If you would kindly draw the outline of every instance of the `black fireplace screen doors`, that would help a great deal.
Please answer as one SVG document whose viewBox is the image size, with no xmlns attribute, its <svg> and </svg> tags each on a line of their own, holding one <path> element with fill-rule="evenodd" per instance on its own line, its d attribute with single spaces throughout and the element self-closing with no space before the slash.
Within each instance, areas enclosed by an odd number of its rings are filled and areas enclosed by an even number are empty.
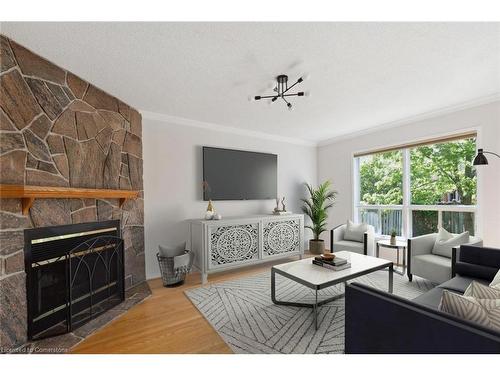
<svg viewBox="0 0 500 375">
<path fill-rule="evenodd" d="M 109 222 L 89 223 L 25 230 L 25 256 L 27 279 L 28 317 L 28 335 L 30 339 L 38 339 L 70 332 L 124 301 L 124 245 L 120 233 L 120 221 L 107 221 Z"/>
</svg>

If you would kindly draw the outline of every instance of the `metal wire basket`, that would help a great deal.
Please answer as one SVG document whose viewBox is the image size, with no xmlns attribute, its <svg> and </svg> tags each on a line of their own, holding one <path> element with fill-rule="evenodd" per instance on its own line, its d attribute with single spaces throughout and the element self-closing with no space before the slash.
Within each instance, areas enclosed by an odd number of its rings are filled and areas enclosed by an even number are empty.
<svg viewBox="0 0 500 375">
<path fill-rule="evenodd" d="M 192 265 L 193 257 L 193 253 L 185 251 L 185 254 L 190 254 L 189 266 L 178 270 L 174 270 L 174 257 L 166 257 L 162 256 L 158 253 L 156 254 L 158 261 L 162 279 L 164 287 L 170 287 L 179 285 L 183 285 L 186 275 L 190 272 Z"/>
</svg>

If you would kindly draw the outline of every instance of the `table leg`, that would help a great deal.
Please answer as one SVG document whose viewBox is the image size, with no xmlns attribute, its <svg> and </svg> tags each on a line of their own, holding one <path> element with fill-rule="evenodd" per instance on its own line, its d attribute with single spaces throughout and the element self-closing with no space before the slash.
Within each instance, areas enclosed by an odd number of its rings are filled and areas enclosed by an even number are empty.
<svg viewBox="0 0 500 375">
<path fill-rule="evenodd" d="M 271 298 L 273 303 L 277 305 L 291 306 L 300 307 L 307 307 L 313 309 L 314 317 L 314 323 L 316 330 L 318 324 L 317 319 L 318 311 L 319 307 L 323 305 L 343 297 L 345 296 L 345 292 L 320 301 L 318 301 L 318 289 L 314 289 L 315 291 L 315 299 L 314 303 L 306 303 L 291 301 L 281 301 L 277 299 L 276 294 L 276 272 L 274 268 L 271 268 Z M 346 284 L 344 281 L 344 289 Z"/>
<path fill-rule="evenodd" d="M 315 330 L 319 329 L 318 328 L 317 321 L 317 314 L 318 296 L 318 291 L 316 288 L 315 292 L 315 296 L 314 313 L 314 318 Z"/>
<path fill-rule="evenodd" d="M 277 303 L 275 295 L 276 294 L 275 287 L 275 271 L 272 267 L 271 269 L 271 296 L 272 302 L 276 304 Z"/>
<path fill-rule="evenodd" d="M 393 265 L 391 262 L 391 265 L 389 267 L 389 281 L 388 292 L 392 294 L 393 292 Z"/>
<path fill-rule="evenodd" d="M 379 255 L 379 245 L 377 242 L 376 247 L 376 256 L 378 259 Z"/>
<path fill-rule="evenodd" d="M 406 270 L 406 248 L 403 247 L 402 249 L 403 253 L 403 276 Z"/>
<path fill-rule="evenodd" d="M 400 249 L 401 248 L 397 247 L 397 265 L 398 267 L 400 263 L 399 262 Z"/>
</svg>

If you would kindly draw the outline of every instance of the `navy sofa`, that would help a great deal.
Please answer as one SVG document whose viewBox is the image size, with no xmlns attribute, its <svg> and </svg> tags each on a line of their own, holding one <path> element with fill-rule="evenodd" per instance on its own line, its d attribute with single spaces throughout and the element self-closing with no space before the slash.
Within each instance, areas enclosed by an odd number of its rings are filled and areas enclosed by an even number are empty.
<svg viewBox="0 0 500 375">
<path fill-rule="evenodd" d="M 486 284 L 490 283 L 500 267 L 500 249 L 486 248 L 471 246 L 461 246 L 457 255 L 455 250 L 452 257 L 452 278 L 411 301 L 358 283 L 353 283 L 346 286 L 345 303 L 345 353 L 500 353 L 500 332 L 488 328 L 440 311 L 438 307 L 443 291 L 447 289 L 462 294 L 473 280 Z"/>
</svg>

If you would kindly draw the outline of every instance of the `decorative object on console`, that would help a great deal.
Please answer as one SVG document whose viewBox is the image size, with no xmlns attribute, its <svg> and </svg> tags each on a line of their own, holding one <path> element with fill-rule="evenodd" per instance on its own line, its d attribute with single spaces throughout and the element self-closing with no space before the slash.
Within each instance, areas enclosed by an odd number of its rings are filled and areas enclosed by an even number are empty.
<svg viewBox="0 0 500 375">
<path fill-rule="evenodd" d="M 205 219 L 210 220 L 214 220 L 212 219 L 219 220 L 220 220 L 221 216 L 221 215 L 216 213 L 211 200 L 209 200 L 209 201 L 205 215 Z"/>
<path fill-rule="evenodd" d="M 271 99 L 268 103 L 273 103 L 280 97 L 286 104 L 289 110 L 292 110 L 293 107 L 291 103 L 287 101 L 286 97 L 299 96 L 307 96 L 311 95 L 307 92 L 288 93 L 293 87 L 302 82 L 308 77 L 305 76 L 301 77 L 292 85 L 288 88 L 288 76 L 283 74 L 276 77 L 277 84 L 275 88 L 273 89 L 277 94 L 262 96 L 253 96 L 255 101 L 263 99 Z"/>
<path fill-rule="evenodd" d="M 209 185 L 207 181 L 203 181 L 202 184 L 203 189 L 206 194 L 209 198 L 207 207 L 205 215 L 205 220 L 210 220 L 214 219 L 215 212 L 210 196 L 211 190 Z"/>
<path fill-rule="evenodd" d="M 212 201 L 210 199 L 207 207 L 207 211 L 213 212 L 215 211 L 213 207 Z"/>
<path fill-rule="evenodd" d="M 488 161 L 484 154 L 490 154 L 500 158 L 500 155 L 497 154 L 493 152 L 485 151 L 481 148 L 482 149 L 478 149 L 478 153 L 474 159 L 473 164 L 474 166 L 483 165 L 488 165 Z"/>
<path fill-rule="evenodd" d="M 209 201 L 206 212 L 205 217 L 207 219 L 213 219 L 215 214 L 215 209 L 214 211 L 213 205 L 211 200 L 209 200 Z"/>
<path fill-rule="evenodd" d="M 304 204 L 302 207 L 303 212 L 311 219 L 312 225 L 304 226 L 313 232 L 314 238 L 309 241 L 309 249 L 311 253 L 318 254 L 324 253 L 325 246 L 324 241 L 319 238 L 321 234 L 327 230 L 326 227 L 328 215 L 327 214 L 327 210 L 332 207 L 335 200 L 337 192 L 329 189 L 331 184 L 330 181 L 327 180 L 315 189 L 309 184 L 305 184 L 308 190 L 310 196 L 309 199 L 300 199 Z"/>
<path fill-rule="evenodd" d="M 285 197 L 284 197 L 281 199 L 282 209 L 279 208 L 280 200 L 280 199 L 278 196 L 276 199 L 276 206 L 273 211 L 273 214 L 276 215 L 287 215 L 292 214 L 292 212 L 286 211 L 286 207 L 284 203 L 285 199 Z"/>
<path fill-rule="evenodd" d="M 279 209 L 279 205 L 280 199 L 278 196 L 276 199 L 276 206 L 273 211 L 274 214 L 278 214 L 282 211 Z"/>
</svg>

